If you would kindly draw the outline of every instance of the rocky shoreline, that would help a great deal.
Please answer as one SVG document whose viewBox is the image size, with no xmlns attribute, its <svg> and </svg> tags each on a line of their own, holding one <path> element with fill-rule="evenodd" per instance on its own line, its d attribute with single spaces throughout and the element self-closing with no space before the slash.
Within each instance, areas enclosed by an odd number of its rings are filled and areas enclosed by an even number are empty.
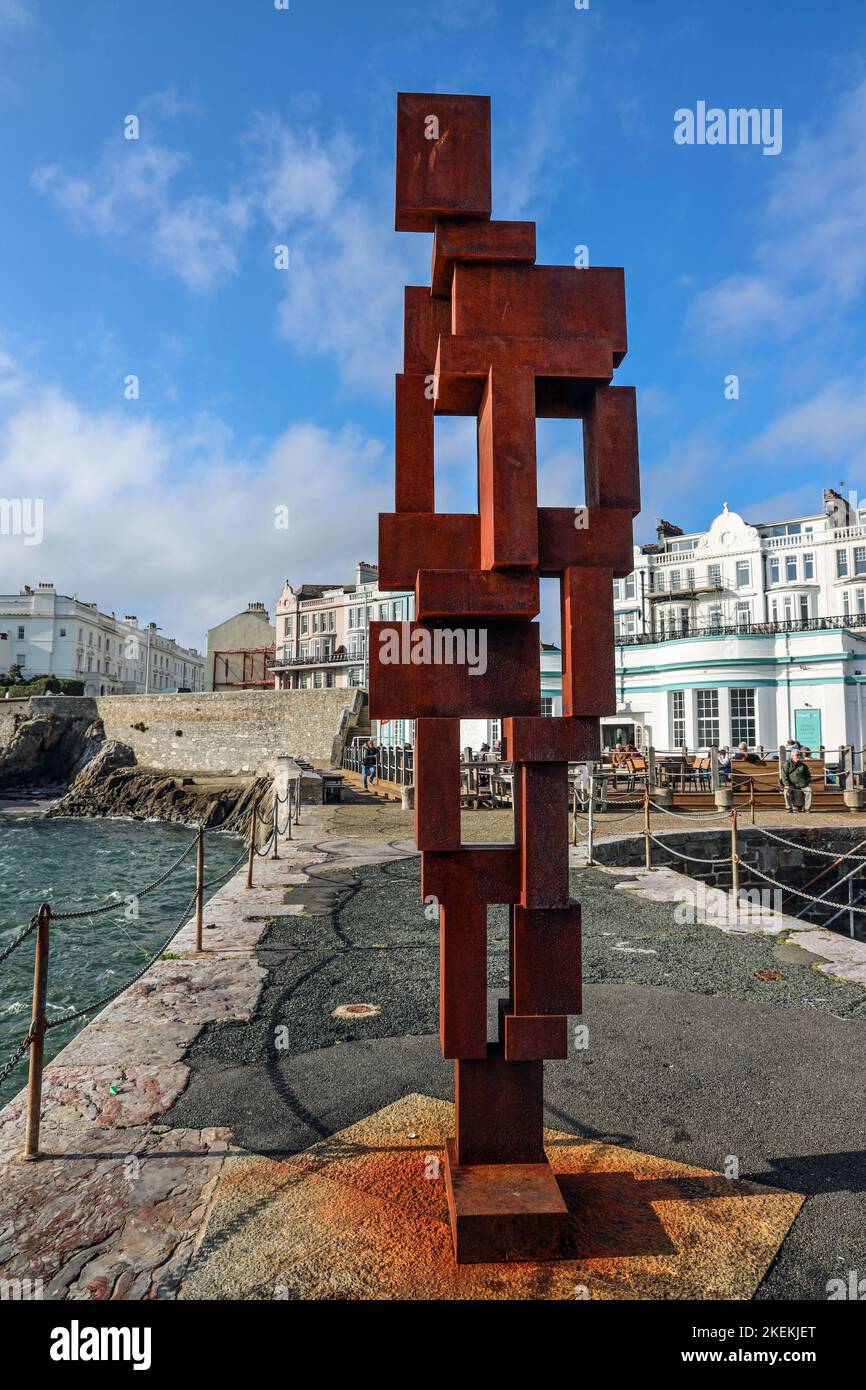
<svg viewBox="0 0 866 1390">
<path fill-rule="evenodd" d="M 94 816 L 179 822 L 242 832 L 246 827 L 252 805 L 261 795 L 268 799 L 272 783 L 268 777 L 192 776 L 179 771 L 173 774 L 139 767 L 133 750 L 121 741 L 106 739 L 102 721 L 67 720 L 50 714 L 22 719 L 8 744 L 0 750 L 0 802 L 6 814 L 42 814 L 49 818 Z"/>
</svg>

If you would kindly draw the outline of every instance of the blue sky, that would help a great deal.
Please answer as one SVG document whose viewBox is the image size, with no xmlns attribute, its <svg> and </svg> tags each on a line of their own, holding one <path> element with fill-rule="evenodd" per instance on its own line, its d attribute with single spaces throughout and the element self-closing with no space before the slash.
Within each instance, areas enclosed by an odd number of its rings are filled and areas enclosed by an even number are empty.
<svg viewBox="0 0 866 1390">
<path fill-rule="evenodd" d="M 374 558 L 377 511 L 392 508 L 393 373 L 399 366 L 402 286 L 428 278 L 430 237 L 393 233 L 394 96 L 397 90 L 484 92 L 493 96 L 494 216 L 536 219 L 540 262 L 571 263 L 576 244 L 588 244 L 592 263 L 625 266 L 631 348 L 616 380 L 637 385 L 645 508 L 635 538 L 650 539 L 658 514 L 689 528 L 706 525 L 726 500 L 752 521 L 817 509 L 824 484 L 865 491 L 866 9 L 858 0 L 732 0 L 724 5 L 598 0 L 577 11 L 572 0 L 294 1 L 282 12 L 269 0 L 76 0 L 0 0 L 0 451 L 4 497 L 44 497 L 46 533 L 41 547 L 0 535 L 1 591 L 44 580 L 119 612 L 136 612 L 190 642 L 253 598 L 271 606 L 283 580 L 349 580 L 355 560 Z M 673 112 L 696 106 L 782 108 L 783 146 L 775 157 L 754 146 L 677 146 Z M 541 501 L 566 504 L 582 500 L 578 425 L 540 424 Z M 439 431 L 441 508 L 473 507 L 473 422 L 450 421 Z M 289 270 L 274 269 L 274 245 L 289 246 Z M 140 139 L 124 140 L 124 117 L 138 115 Z M 290 530 L 274 529 L 276 505 L 290 507 Z M 140 399 L 124 399 L 124 378 L 140 377 Z M 740 399 L 725 400 L 724 379 L 739 376 Z"/>
</svg>

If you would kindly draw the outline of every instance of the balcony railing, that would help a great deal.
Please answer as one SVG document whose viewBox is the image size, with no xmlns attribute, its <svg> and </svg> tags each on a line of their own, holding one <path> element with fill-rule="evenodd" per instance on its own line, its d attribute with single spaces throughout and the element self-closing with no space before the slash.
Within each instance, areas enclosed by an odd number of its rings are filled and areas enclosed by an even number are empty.
<svg viewBox="0 0 866 1390">
<path fill-rule="evenodd" d="M 798 632 L 866 628 L 866 614 L 848 615 L 782 620 L 764 623 L 745 622 L 730 624 L 689 625 L 682 630 L 615 636 L 615 645 L 623 646 L 656 644 L 664 641 L 707 636 L 770 635 Z"/>
<path fill-rule="evenodd" d="M 364 658 L 363 653 L 354 653 L 344 651 L 320 655 L 296 656 L 288 658 L 282 658 L 273 662 L 270 669 L 276 671 L 302 666 L 315 666 L 333 664 L 363 663 Z"/>
</svg>

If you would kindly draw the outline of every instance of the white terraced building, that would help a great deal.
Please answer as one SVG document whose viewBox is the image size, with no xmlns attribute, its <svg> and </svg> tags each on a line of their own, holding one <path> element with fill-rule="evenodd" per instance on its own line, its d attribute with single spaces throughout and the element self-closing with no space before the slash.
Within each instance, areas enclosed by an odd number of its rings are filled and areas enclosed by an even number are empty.
<svg viewBox="0 0 866 1390">
<path fill-rule="evenodd" d="M 814 749 L 850 743 L 861 749 L 866 741 L 863 687 L 866 682 L 866 507 L 857 508 L 833 490 L 827 490 L 823 513 L 751 525 L 726 505 L 707 531 L 686 534 L 666 521 L 658 525 L 658 543 L 635 548 L 633 573 L 613 583 L 617 706 L 602 722 L 602 740 L 609 746 L 617 737 L 662 750 L 745 743 L 771 750 L 791 736 Z"/>
<path fill-rule="evenodd" d="M 162 636 L 156 624 L 141 628 L 135 615 L 127 615 L 122 619 L 99 611 L 96 604 L 56 593 L 51 583 L 40 583 L 35 589 L 25 584 L 17 595 L 0 595 L 0 675 L 17 666 L 25 680 L 44 675 L 83 681 L 86 696 L 203 689 L 205 657 L 195 649 L 182 647 L 172 638 Z"/>
</svg>

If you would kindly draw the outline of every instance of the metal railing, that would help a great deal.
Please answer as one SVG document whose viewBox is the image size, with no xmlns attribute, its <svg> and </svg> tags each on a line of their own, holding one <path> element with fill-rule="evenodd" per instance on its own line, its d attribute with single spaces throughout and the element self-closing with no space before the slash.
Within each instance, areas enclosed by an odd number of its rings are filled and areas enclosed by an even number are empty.
<svg viewBox="0 0 866 1390">
<path fill-rule="evenodd" d="M 832 631 L 843 629 L 858 629 L 866 627 L 866 614 L 859 614 L 780 620 L 773 622 L 760 623 L 752 622 L 736 622 L 731 624 L 715 623 L 696 625 L 689 624 L 671 631 L 615 635 L 614 644 L 618 647 L 655 644 L 663 641 L 706 636 L 771 635 L 795 632 Z"/>
<path fill-rule="evenodd" d="M 332 652 L 326 654 L 285 657 L 281 657 L 273 662 L 270 669 L 276 671 L 301 666 L 354 663 L 362 662 L 364 658 L 363 653 L 355 653 L 345 650 Z"/>
<path fill-rule="evenodd" d="M 857 874 L 866 872 L 866 855 L 857 852 L 866 848 L 866 839 L 860 840 L 851 850 L 839 852 L 791 839 L 766 826 L 756 825 L 753 793 L 750 802 L 751 824 L 756 834 L 789 848 L 832 861 L 801 888 L 780 882 L 740 855 L 739 812 L 736 805 L 711 812 L 674 811 L 653 799 L 649 786 L 645 786 L 640 796 L 628 802 L 614 803 L 615 808 L 627 804 L 631 809 L 615 820 L 633 820 L 642 808 L 645 871 L 664 866 L 653 863 L 652 849 L 654 845 L 681 863 L 697 866 L 700 872 L 709 865 L 716 872 L 720 866 L 731 867 L 731 900 L 739 908 L 741 868 L 781 892 L 781 911 L 785 910 L 785 896 L 802 900 L 803 905 L 795 915 L 800 918 L 817 907 L 826 914 L 819 923 L 828 928 L 847 912 L 849 937 L 856 940 L 855 917 L 866 917 L 866 906 L 861 906 L 866 890 L 853 882 Z M 727 818 L 730 826 L 730 847 L 727 854 L 708 857 L 682 852 L 652 832 L 651 810 L 678 821 L 702 822 Z M 576 847 L 580 837 L 586 840 L 588 865 L 594 862 L 595 813 L 599 808 L 597 774 L 593 773 L 580 794 L 575 783 L 571 813 L 571 844 Z M 846 861 L 854 861 L 854 867 L 816 896 L 806 891 Z M 847 884 L 848 901 L 840 903 L 829 897 L 833 890 Z M 587 828 L 581 829 L 579 819 L 585 819 Z M 604 825 L 610 824 L 610 817 L 605 816 Z"/>
<path fill-rule="evenodd" d="M 383 781 L 404 786 L 412 784 L 414 779 L 414 748 L 410 745 L 381 745 L 376 748 L 375 763 L 375 777 Z M 355 740 L 344 748 L 341 765 L 346 770 L 355 772 L 362 775 L 365 762 L 364 740 Z"/>
</svg>

